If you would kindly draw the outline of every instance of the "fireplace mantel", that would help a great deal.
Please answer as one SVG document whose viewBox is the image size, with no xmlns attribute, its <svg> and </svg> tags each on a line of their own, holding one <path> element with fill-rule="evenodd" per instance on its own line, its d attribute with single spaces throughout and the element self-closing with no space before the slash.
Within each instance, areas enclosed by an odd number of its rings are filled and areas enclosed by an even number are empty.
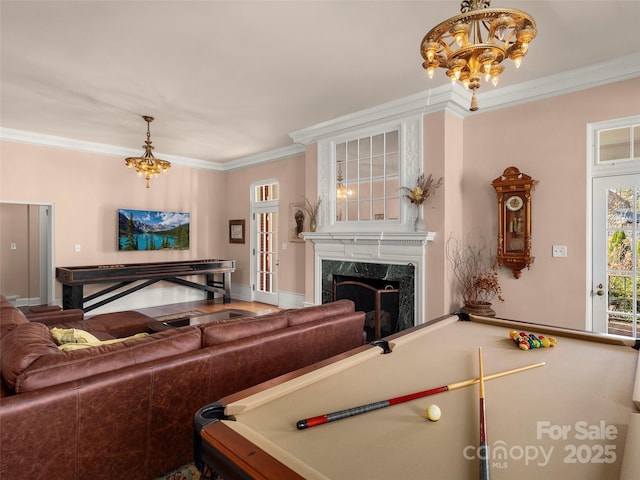
<svg viewBox="0 0 640 480">
<path fill-rule="evenodd" d="M 328 260 L 354 262 L 377 263 L 411 265 L 415 266 L 414 301 L 414 324 L 423 324 L 425 309 L 426 269 L 426 250 L 427 242 L 435 240 L 435 232 L 373 232 L 359 231 L 357 232 L 304 232 L 304 239 L 312 241 L 314 245 L 314 301 L 316 305 L 322 303 L 322 260 Z"/>
<path fill-rule="evenodd" d="M 303 232 L 304 239 L 313 241 L 315 244 L 324 243 L 338 243 L 347 244 L 354 243 L 369 244 L 392 245 L 425 245 L 427 241 L 433 241 L 435 237 L 435 232 L 365 232 L 359 231 L 357 232 Z"/>
</svg>

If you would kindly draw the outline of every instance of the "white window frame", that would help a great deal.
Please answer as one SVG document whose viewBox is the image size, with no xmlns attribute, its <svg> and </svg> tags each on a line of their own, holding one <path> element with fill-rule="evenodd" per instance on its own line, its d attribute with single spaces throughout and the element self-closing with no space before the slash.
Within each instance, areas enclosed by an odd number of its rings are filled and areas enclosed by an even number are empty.
<svg viewBox="0 0 640 480">
<path fill-rule="evenodd" d="M 586 136 L 587 144 L 586 148 L 587 154 L 587 175 L 586 224 L 587 228 L 586 243 L 586 264 L 587 270 L 585 290 L 589 294 L 585 296 L 587 318 L 585 322 L 585 328 L 590 331 L 594 329 L 594 311 L 592 297 L 595 293 L 594 286 L 594 265 L 593 256 L 594 252 L 593 237 L 594 233 L 593 228 L 594 219 L 593 202 L 593 179 L 599 177 L 636 174 L 640 172 L 640 161 L 632 159 L 613 161 L 599 162 L 599 135 L 600 131 L 629 127 L 640 124 L 640 115 L 587 124 L 587 132 Z"/>
<path fill-rule="evenodd" d="M 398 130 L 398 154 L 399 186 L 412 185 L 423 168 L 422 154 L 423 150 L 422 139 L 422 115 L 400 118 L 395 121 L 382 123 L 364 128 L 344 130 L 331 137 L 318 140 L 318 191 L 324 205 L 319 218 L 319 231 L 344 232 L 360 231 L 391 232 L 405 232 L 412 231 L 416 213 L 415 209 L 410 209 L 409 202 L 399 201 L 399 219 L 387 220 L 336 221 L 336 189 L 337 179 L 336 156 L 336 145 L 360 138 L 374 136 L 394 130 Z"/>
</svg>

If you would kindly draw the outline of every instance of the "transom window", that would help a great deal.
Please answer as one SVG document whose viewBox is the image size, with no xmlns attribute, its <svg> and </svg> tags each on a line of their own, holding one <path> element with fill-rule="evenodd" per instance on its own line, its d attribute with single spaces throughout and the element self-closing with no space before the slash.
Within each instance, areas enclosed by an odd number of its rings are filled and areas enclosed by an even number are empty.
<svg viewBox="0 0 640 480">
<path fill-rule="evenodd" d="M 597 137 L 597 143 L 598 163 L 603 164 L 610 162 L 629 160 L 640 160 L 640 125 L 636 124 L 622 127 L 621 128 L 605 129 L 599 131 Z"/>
<path fill-rule="evenodd" d="M 275 201 L 279 199 L 279 185 L 276 181 L 275 183 L 268 183 L 257 185 L 255 186 L 254 201 L 256 203 L 272 201 Z"/>
<path fill-rule="evenodd" d="M 335 145 L 336 199 L 336 222 L 349 222 L 395 220 L 399 219 L 399 133 L 397 129 L 387 132 L 346 141 Z"/>
</svg>

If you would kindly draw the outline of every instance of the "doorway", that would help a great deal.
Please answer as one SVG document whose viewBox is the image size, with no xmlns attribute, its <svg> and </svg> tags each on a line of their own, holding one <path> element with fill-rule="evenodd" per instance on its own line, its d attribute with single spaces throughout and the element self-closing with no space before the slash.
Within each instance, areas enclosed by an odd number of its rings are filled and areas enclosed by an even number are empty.
<svg viewBox="0 0 640 480">
<path fill-rule="evenodd" d="M 53 204 L 9 202 L 0 202 L 0 266 L 0 292 L 17 306 L 45 305 L 53 302 L 55 289 L 53 251 Z"/>
<path fill-rule="evenodd" d="M 277 236 L 279 193 L 278 181 L 271 180 L 252 185 L 252 206 L 251 239 L 252 263 L 252 300 L 277 306 L 280 300 L 277 291 L 277 269 L 278 265 Z"/>
<path fill-rule="evenodd" d="M 592 299 L 593 325 L 594 331 L 637 337 L 640 324 L 640 313 L 638 308 L 640 279 L 640 253 L 638 249 L 640 245 L 640 174 L 594 178 L 593 183 L 593 291 Z"/>
<path fill-rule="evenodd" d="M 589 309 L 591 313 L 591 330 L 598 332 L 638 337 L 640 329 L 640 136 L 640 117 L 632 117 L 589 125 L 588 134 L 591 144 L 589 163 L 591 167 L 591 281 Z"/>
</svg>

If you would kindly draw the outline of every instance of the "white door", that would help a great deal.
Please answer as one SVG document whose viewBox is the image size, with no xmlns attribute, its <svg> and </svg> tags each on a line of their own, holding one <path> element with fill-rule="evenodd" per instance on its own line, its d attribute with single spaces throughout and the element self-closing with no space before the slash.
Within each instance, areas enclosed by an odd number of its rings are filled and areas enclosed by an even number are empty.
<svg viewBox="0 0 640 480">
<path fill-rule="evenodd" d="M 252 300 L 278 306 L 277 279 L 277 268 L 278 264 L 277 249 L 278 194 L 278 183 L 272 181 L 258 184 L 253 186 L 252 233 Z"/>
<path fill-rule="evenodd" d="M 640 325 L 638 308 L 640 276 L 640 173 L 594 178 L 592 188 L 593 210 L 592 241 L 592 264 L 593 268 L 592 285 L 592 310 L 594 331 L 637 337 Z"/>
</svg>

